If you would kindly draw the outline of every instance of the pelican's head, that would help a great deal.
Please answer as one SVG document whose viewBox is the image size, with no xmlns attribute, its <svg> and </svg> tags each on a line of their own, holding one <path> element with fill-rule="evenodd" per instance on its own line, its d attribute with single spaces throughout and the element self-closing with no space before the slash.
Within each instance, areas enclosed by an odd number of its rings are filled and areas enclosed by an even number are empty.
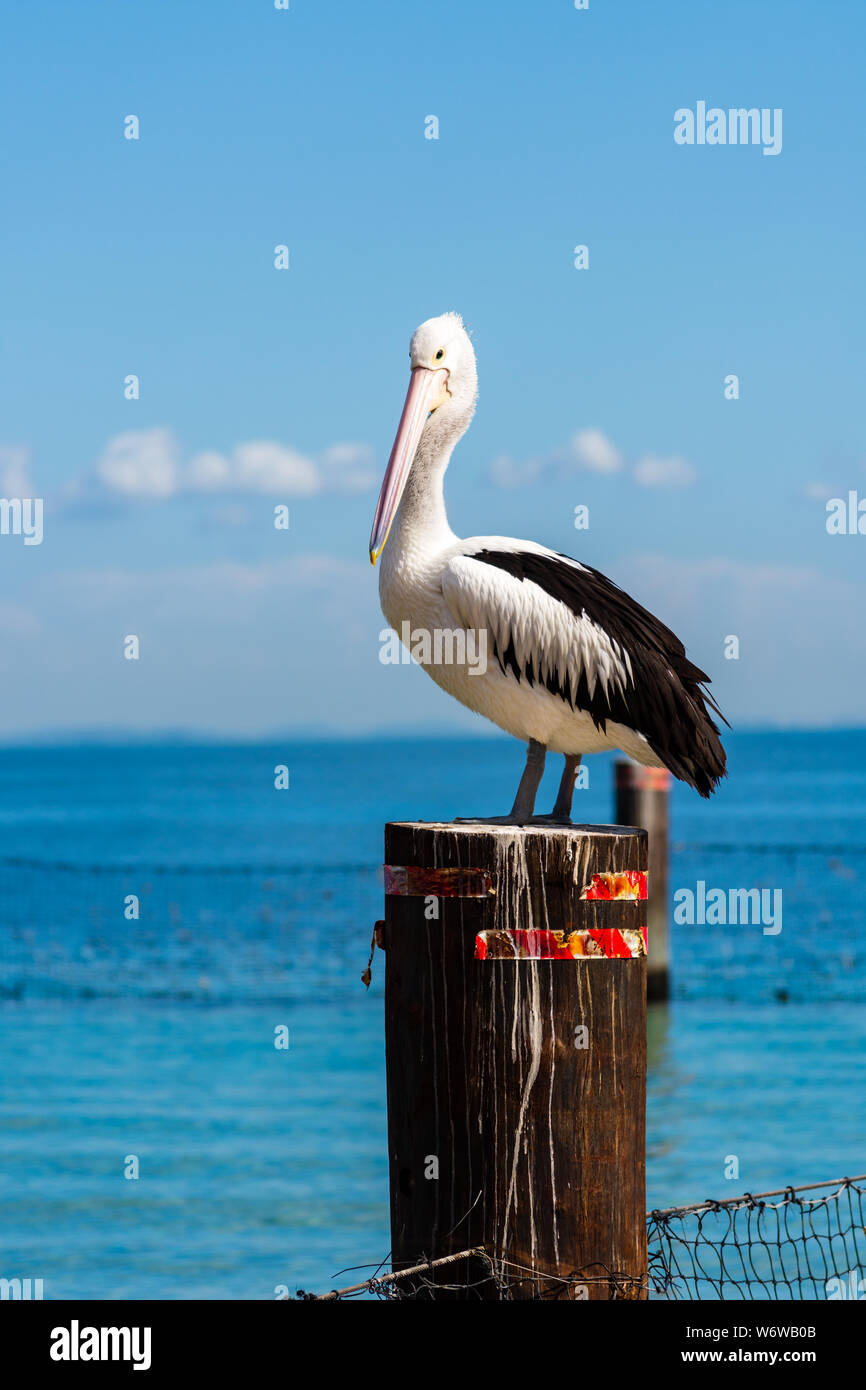
<svg viewBox="0 0 866 1390">
<path fill-rule="evenodd" d="M 447 458 L 453 445 L 466 429 L 474 411 L 477 392 L 476 356 L 460 315 L 447 313 L 421 323 L 413 335 L 410 346 L 410 382 L 398 429 L 381 488 L 370 540 L 370 557 L 373 564 L 383 550 L 414 462 L 420 453 L 425 459 Z"/>
</svg>

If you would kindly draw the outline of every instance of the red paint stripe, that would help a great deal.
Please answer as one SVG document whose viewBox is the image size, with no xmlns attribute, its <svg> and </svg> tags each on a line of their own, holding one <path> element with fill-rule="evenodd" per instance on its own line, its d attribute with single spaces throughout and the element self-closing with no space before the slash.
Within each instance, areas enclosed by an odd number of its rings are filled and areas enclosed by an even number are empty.
<svg viewBox="0 0 866 1390">
<path fill-rule="evenodd" d="M 415 866 L 386 866 L 384 868 L 385 892 L 387 896 L 429 896 L 453 898 L 484 898 L 494 893 L 492 876 L 487 870 L 475 868 L 426 868 Z"/>
<path fill-rule="evenodd" d="M 516 929 L 512 931 L 492 930 L 479 933 L 475 941 L 475 960 L 504 959 L 533 959 L 572 960 L 584 958 L 635 958 L 647 954 L 647 928 L 620 930 L 612 928 L 570 932 L 529 929 Z"/>
<path fill-rule="evenodd" d="M 583 889 L 580 896 L 582 900 L 605 901 L 609 900 L 626 901 L 647 900 L 647 875 L 645 871 L 627 870 L 615 873 L 593 874 L 591 884 Z"/>
</svg>

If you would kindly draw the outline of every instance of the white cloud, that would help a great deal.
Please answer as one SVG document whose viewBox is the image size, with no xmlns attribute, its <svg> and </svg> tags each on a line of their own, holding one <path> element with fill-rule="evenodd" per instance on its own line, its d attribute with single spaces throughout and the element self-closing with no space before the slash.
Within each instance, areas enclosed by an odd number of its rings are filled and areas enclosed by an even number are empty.
<svg viewBox="0 0 866 1390">
<path fill-rule="evenodd" d="M 316 464 L 304 456 L 277 443 L 266 441 L 257 441 L 238 445 L 228 462 L 228 476 L 224 483 L 223 491 L 250 492 L 269 495 L 308 496 L 318 491 L 323 484 Z"/>
<path fill-rule="evenodd" d="M 803 487 L 803 496 L 810 500 L 815 500 L 824 503 L 833 496 L 837 495 L 833 488 L 828 484 L 820 482 L 812 482 Z"/>
<path fill-rule="evenodd" d="M 677 456 L 665 457 L 646 455 L 638 461 L 634 469 L 634 478 L 639 485 L 647 487 L 685 487 L 694 483 L 697 475 L 692 466 L 685 460 Z"/>
<path fill-rule="evenodd" d="M 322 491 L 365 491 L 375 485 L 372 449 L 357 443 L 336 444 L 326 449 L 318 461 L 276 441 L 260 440 L 239 443 L 229 454 L 204 449 L 184 462 L 175 435 L 165 427 L 125 432 L 109 440 L 93 471 L 71 486 L 68 496 L 76 500 L 162 501 L 185 495 L 262 495 L 282 498 L 310 496 Z M 0 449 L 0 468 L 4 458 Z"/>
<path fill-rule="evenodd" d="M 541 461 L 534 459 L 522 464 L 507 455 L 500 455 L 490 464 L 489 474 L 491 481 L 497 486 L 510 489 L 528 485 L 536 479 L 543 465 Z"/>
<path fill-rule="evenodd" d="M 0 445 L 0 495 L 6 498 L 21 498 L 34 496 L 29 477 L 29 451 L 23 447 L 7 445 Z"/>
<path fill-rule="evenodd" d="M 570 446 L 572 455 L 576 463 L 593 471 L 604 473 L 611 473 L 620 470 L 622 462 L 620 453 L 603 432 L 596 428 L 589 428 L 580 431 L 574 435 Z"/>
<path fill-rule="evenodd" d="M 0 604 L 0 633 L 5 637 L 24 635 L 39 635 L 42 630 L 42 622 L 35 612 L 24 604 L 2 600 Z"/>
<path fill-rule="evenodd" d="M 369 445 L 345 441 L 331 446 L 321 455 L 321 464 L 326 486 L 330 485 L 334 490 L 354 492 L 365 491 L 375 486 L 378 480 L 378 472 L 374 452 Z"/>
<path fill-rule="evenodd" d="M 170 432 L 164 429 L 153 429 L 148 431 L 129 431 L 114 437 L 108 444 L 95 468 L 96 479 L 110 492 L 129 498 L 150 499 L 164 499 L 177 493 L 179 477 L 176 444 Z"/>
<path fill-rule="evenodd" d="M 608 476 L 621 472 L 624 457 L 607 435 L 598 427 L 589 427 L 577 431 L 566 446 L 555 450 L 548 455 L 521 462 L 508 455 L 500 455 L 490 464 L 489 477 L 495 485 L 505 488 L 516 488 L 528 486 L 544 475 L 569 474 L 580 469 Z M 663 457 L 648 454 L 641 457 L 633 468 L 633 480 L 642 487 L 673 488 L 691 486 L 697 479 L 696 471 L 686 460 L 678 456 Z"/>
<path fill-rule="evenodd" d="M 223 490 L 229 481 L 231 471 L 229 461 L 221 454 L 211 451 L 205 451 L 194 456 L 189 465 L 188 472 L 188 483 L 192 491 L 210 492 Z"/>
<path fill-rule="evenodd" d="M 613 474 L 622 468 L 622 455 L 602 430 L 592 427 L 577 431 L 566 446 L 556 449 L 546 456 L 537 456 L 522 463 L 507 455 L 499 455 L 490 466 L 489 477 L 495 485 L 506 488 L 515 488 L 530 485 L 545 474 L 570 474 L 577 470 L 586 470 L 601 474 Z"/>
</svg>

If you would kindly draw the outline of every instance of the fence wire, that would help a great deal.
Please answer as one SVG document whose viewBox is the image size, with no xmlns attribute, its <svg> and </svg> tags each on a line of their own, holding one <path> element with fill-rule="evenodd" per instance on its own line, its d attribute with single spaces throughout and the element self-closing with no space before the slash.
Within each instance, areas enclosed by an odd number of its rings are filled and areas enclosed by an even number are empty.
<svg viewBox="0 0 866 1390">
<path fill-rule="evenodd" d="M 599 1263 L 565 1274 L 546 1272 L 501 1258 L 494 1261 L 483 1247 L 476 1247 L 436 1260 L 424 1260 L 408 1268 L 382 1274 L 386 1261 L 378 1266 L 375 1273 L 364 1281 L 319 1295 L 299 1288 L 296 1297 L 301 1300 L 340 1301 L 370 1296 L 387 1301 L 428 1301 L 448 1299 L 464 1301 L 543 1301 L 588 1300 L 593 1289 L 602 1289 L 604 1297 L 613 1300 L 635 1300 L 644 1296 L 649 1288 L 649 1279 L 620 1274 Z"/>
<path fill-rule="evenodd" d="M 587 1300 L 600 1292 L 607 1299 L 784 1301 L 866 1299 L 866 1174 L 855 1177 L 655 1211 L 647 1216 L 648 1273 L 639 1279 L 596 1265 L 565 1274 L 547 1273 L 492 1256 L 481 1246 L 384 1274 L 385 1260 L 365 1280 L 321 1294 L 297 1290 L 300 1300 L 342 1300 L 371 1297 L 383 1300 Z"/>
<path fill-rule="evenodd" d="M 858 1298 L 861 1280 L 866 1295 L 866 1219 L 864 1204 L 866 1175 L 780 1191 L 652 1212 L 647 1220 L 652 1291 L 666 1299 L 781 1300 Z"/>
</svg>

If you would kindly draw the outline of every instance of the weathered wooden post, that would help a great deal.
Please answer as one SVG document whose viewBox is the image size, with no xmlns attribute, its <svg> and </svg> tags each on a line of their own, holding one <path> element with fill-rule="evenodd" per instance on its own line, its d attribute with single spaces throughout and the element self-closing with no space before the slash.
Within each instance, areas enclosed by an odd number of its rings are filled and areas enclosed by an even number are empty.
<svg viewBox="0 0 866 1390">
<path fill-rule="evenodd" d="M 647 1263 L 645 1220 L 646 881 L 647 843 L 644 831 L 619 827 L 501 827 L 491 824 L 392 823 L 385 827 L 386 918 L 381 941 L 386 953 L 386 1049 L 393 1269 L 399 1269 L 482 1245 L 490 1258 L 450 1265 L 415 1284 L 416 1292 L 438 1298 L 645 1298 Z"/>
<path fill-rule="evenodd" d="M 648 879 L 648 921 L 650 949 L 647 965 L 647 996 L 650 1001 L 668 1000 L 670 992 L 670 958 L 668 904 L 669 807 L 671 775 L 666 769 L 647 768 L 628 761 L 616 761 L 615 768 L 616 808 L 614 817 L 619 824 L 644 828 L 648 833 L 649 874 Z"/>
</svg>

